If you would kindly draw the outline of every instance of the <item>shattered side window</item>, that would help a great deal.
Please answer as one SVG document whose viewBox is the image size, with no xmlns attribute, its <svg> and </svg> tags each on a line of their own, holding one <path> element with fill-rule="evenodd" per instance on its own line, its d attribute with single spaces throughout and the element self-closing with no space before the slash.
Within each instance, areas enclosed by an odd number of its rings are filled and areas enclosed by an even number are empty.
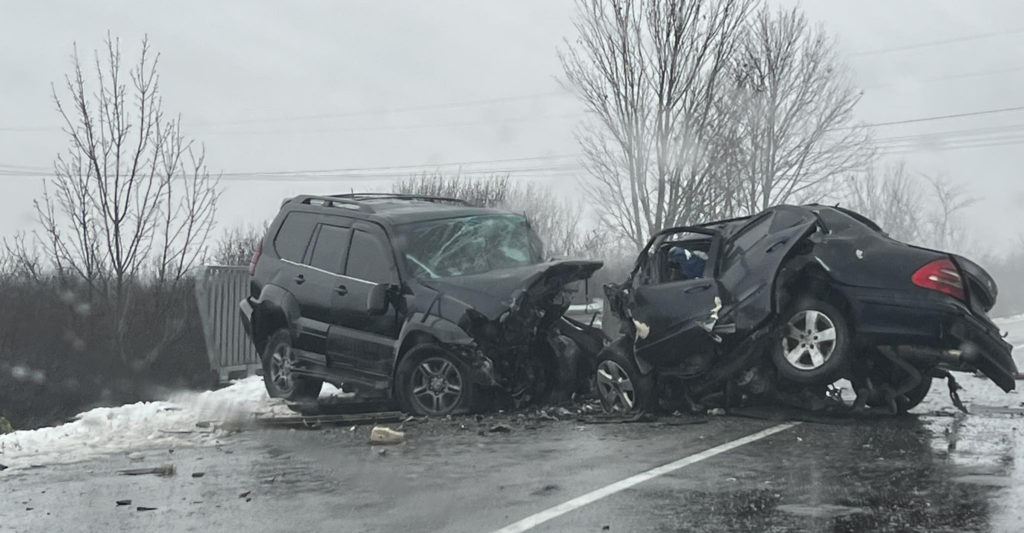
<svg viewBox="0 0 1024 533">
<path fill-rule="evenodd" d="M 732 266 L 747 251 L 755 244 L 768 234 L 772 220 L 772 213 L 768 213 L 749 223 L 730 239 L 727 244 L 726 250 L 726 254 L 722 263 L 722 271 L 726 270 Z"/>
<path fill-rule="evenodd" d="M 415 278 L 441 278 L 485 273 L 494 270 L 538 263 L 542 261 L 542 249 L 540 241 L 523 216 L 515 215 L 481 215 L 431 221 L 405 225 L 399 228 L 403 238 L 403 253 L 408 269 Z"/>
</svg>

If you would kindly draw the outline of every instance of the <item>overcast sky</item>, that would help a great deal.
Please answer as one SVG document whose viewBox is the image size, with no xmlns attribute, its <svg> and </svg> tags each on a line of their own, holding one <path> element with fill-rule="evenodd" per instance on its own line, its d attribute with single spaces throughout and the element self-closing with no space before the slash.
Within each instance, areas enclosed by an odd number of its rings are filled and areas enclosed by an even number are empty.
<svg viewBox="0 0 1024 533">
<path fill-rule="evenodd" d="M 386 188 L 388 179 L 365 176 L 405 174 L 406 169 L 360 170 L 362 177 L 339 179 L 252 178 L 243 173 L 321 169 L 362 169 L 405 166 L 426 170 L 441 163 L 526 159 L 512 162 L 465 165 L 467 172 L 503 167 L 530 169 L 515 175 L 548 183 L 561 195 L 578 189 L 572 156 L 578 151 L 572 133 L 582 110 L 558 85 L 560 67 L 556 53 L 564 38 L 573 36 L 571 0 L 487 1 L 117 2 L 37 2 L 0 0 L 0 165 L 0 169 L 46 169 L 65 145 L 50 95 L 50 83 L 60 84 L 69 68 L 73 42 L 85 53 L 102 46 L 107 29 L 120 38 L 125 56 L 134 57 L 144 33 L 158 52 L 165 111 L 181 113 L 187 133 L 206 144 L 210 169 L 225 173 L 220 227 L 272 217 L 283 197 L 301 192 L 336 192 Z M 865 1 L 809 0 L 801 2 L 808 14 L 834 34 L 856 82 L 866 91 L 857 116 L 870 123 L 1024 106 L 1024 3 L 1013 1 Z M 983 247 L 994 250 L 1023 234 L 1024 185 L 1018 171 L 1024 145 L 1024 110 L 882 127 L 876 137 L 1008 127 L 903 154 L 912 169 L 933 174 L 941 173 L 969 188 L 979 201 L 966 217 Z M 31 200 L 41 192 L 41 177 L 0 175 L 0 236 L 34 227 Z M 991 146 L 961 149 L 966 138 Z"/>
</svg>

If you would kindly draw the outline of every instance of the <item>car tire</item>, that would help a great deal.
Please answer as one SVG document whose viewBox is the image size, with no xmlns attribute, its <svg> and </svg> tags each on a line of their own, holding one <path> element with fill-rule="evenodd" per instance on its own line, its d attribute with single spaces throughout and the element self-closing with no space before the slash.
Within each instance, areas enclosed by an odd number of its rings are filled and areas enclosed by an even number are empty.
<svg viewBox="0 0 1024 533">
<path fill-rule="evenodd" d="M 851 333 L 847 318 L 839 309 L 829 303 L 811 298 L 802 298 L 780 317 L 778 334 L 773 342 L 772 357 L 780 377 L 799 384 L 808 385 L 823 385 L 834 382 L 849 365 L 852 349 Z"/>
<path fill-rule="evenodd" d="M 614 348 L 614 344 L 599 352 L 595 362 L 595 386 L 604 410 L 609 413 L 637 413 L 646 411 L 654 405 L 655 380 L 653 375 L 642 375 L 632 355 Z"/>
<path fill-rule="evenodd" d="M 932 382 L 932 377 L 928 375 L 922 375 L 919 383 L 909 391 L 895 399 L 897 414 L 904 414 L 921 403 L 927 395 L 930 390 Z M 880 408 L 889 407 L 884 402 L 872 400 L 867 402 L 867 405 L 873 408 Z"/>
<path fill-rule="evenodd" d="M 402 358 L 398 365 L 394 387 L 400 408 L 407 413 L 419 416 L 441 416 L 466 411 L 473 406 L 473 386 L 470 380 L 470 368 L 459 357 L 442 347 L 435 344 L 420 344 L 410 349 Z"/>
<path fill-rule="evenodd" d="M 265 386 L 269 395 L 274 398 L 281 398 L 291 402 L 314 402 L 321 392 L 323 381 L 318 379 L 293 375 L 292 370 L 296 361 L 292 348 L 291 333 L 286 329 L 278 329 L 268 339 L 261 358 Z"/>
</svg>

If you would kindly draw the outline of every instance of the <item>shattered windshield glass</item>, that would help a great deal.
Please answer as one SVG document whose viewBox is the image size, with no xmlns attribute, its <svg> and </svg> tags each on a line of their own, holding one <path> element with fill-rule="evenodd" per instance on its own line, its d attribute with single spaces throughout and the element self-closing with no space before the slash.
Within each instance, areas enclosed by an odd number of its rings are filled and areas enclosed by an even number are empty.
<svg viewBox="0 0 1024 533">
<path fill-rule="evenodd" d="M 538 263 L 542 261 L 542 247 L 539 239 L 524 217 L 517 215 L 482 215 L 453 218 L 406 225 L 399 230 L 404 239 L 404 256 L 409 270 L 416 278 L 441 278 L 485 273 L 494 270 Z"/>
</svg>

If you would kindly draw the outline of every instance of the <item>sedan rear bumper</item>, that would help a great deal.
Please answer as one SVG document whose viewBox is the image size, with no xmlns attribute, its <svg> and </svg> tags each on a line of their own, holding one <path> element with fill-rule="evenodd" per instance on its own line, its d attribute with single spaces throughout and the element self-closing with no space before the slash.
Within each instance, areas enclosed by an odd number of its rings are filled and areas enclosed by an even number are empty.
<svg viewBox="0 0 1024 533">
<path fill-rule="evenodd" d="M 974 313 L 963 303 L 951 297 L 924 289 L 899 291 L 846 287 L 841 287 L 852 308 L 855 331 L 859 340 L 872 345 L 899 345 L 922 346 L 944 349 L 957 349 L 963 352 L 965 362 L 982 372 L 1006 392 L 1014 389 L 1017 369 L 1011 354 L 1013 347 L 1004 341 L 997 327 L 985 316 Z"/>
</svg>

